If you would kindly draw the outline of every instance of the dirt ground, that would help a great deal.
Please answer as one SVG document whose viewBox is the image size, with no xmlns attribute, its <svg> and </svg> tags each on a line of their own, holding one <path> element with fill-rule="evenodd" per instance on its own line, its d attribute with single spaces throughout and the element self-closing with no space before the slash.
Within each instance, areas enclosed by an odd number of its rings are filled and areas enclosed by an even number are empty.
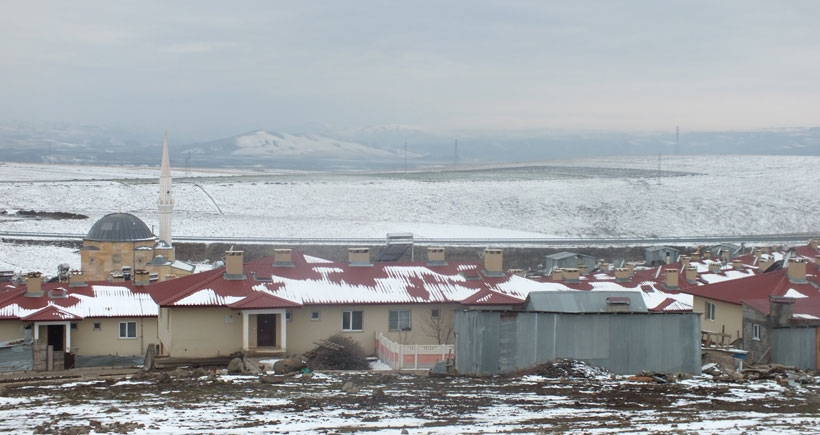
<svg viewBox="0 0 820 435">
<path fill-rule="evenodd" d="M 219 370 L 198 369 L 89 375 L 75 379 L 4 380 L 0 385 L 0 432 L 76 434 L 87 433 L 361 433 L 427 434 L 444 433 L 724 433 L 820 433 L 820 388 L 813 377 L 809 383 L 762 381 L 735 383 L 717 382 L 706 376 L 664 383 L 635 381 L 629 378 L 576 373 L 570 377 L 549 377 L 536 374 L 487 378 L 443 377 L 382 371 L 330 372 L 292 375 L 230 376 Z"/>
</svg>

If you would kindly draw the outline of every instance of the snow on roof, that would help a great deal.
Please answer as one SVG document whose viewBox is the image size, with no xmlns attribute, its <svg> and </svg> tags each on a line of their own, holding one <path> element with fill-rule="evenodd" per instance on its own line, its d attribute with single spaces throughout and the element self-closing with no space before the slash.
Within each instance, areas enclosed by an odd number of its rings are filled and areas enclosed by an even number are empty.
<svg viewBox="0 0 820 435">
<path fill-rule="evenodd" d="M 793 314 L 792 316 L 793 318 L 811 320 L 820 320 L 820 317 L 808 314 L 803 314 L 797 313 L 799 314 Z"/>
<path fill-rule="evenodd" d="M 786 297 L 795 298 L 804 298 L 808 297 L 808 296 L 792 288 L 791 288 L 782 296 Z"/>
<path fill-rule="evenodd" d="M 160 309 L 147 292 L 138 290 L 130 287 L 131 283 L 124 283 L 120 286 L 108 283 L 102 284 L 89 284 L 84 287 L 61 287 L 65 284 L 55 283 L 43 284 L 43 295 L 38 297 L 25 296 L 24 285 L 15 297 L 9 298 L 0 304 L 0 319 L 22 319 L 51 306 L 80 318 L 97 317 L 157 317 Z M 49 296 L 49 291 L 58 288 L 66 290 L 66 297 L 53 298 Z"/>
<path fill-rule="evenodd" d="M 220 306 L 232 304 L 241 300 L 245 297 L 227 296 L 218 295 L 212 288 L 206 288 L 193 293 L 173 303 L 176 306 Z"/>
<path fill-rule="evenodd" d="M 332 263 L 332 261 L 317 257 L 306 255 L 303 256 L 306 262 L 311 264 L 328 263 Z"/>
</svg>

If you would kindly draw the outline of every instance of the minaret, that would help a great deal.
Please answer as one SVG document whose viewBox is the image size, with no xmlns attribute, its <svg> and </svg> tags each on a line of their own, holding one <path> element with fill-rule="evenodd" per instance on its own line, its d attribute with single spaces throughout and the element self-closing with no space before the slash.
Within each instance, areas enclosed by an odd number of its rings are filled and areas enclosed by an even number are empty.
<svg viewBox="0 0 820 435">
<path fill-rule="evenodd" d="M 159 239 L 165 242 L 172 247 L 171 227 L 174 202 L 172 195 L 172 186 L 167 139 L 167 130 L 165 134 L 159 183 L 160 190 L 158 203 L 159 223 Z"/>
</svg>

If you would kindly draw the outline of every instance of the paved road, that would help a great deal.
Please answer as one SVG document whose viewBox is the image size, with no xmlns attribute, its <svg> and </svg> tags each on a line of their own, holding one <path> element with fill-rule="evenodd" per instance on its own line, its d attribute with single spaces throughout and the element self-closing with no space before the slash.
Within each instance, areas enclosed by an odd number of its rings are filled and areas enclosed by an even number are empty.
<svg viewBox="0 0 820 435">
<path fill-rule="evenodd" d="M 415 238 L 414 243 L 420 245 L 466 246 L 542 247 L 565 246 L 613 246 L 698 245 L 710 245 L 724 243 L 755 245 L 780 244 L 804 244 L 817 235 L 813 233 L 787 233 L 785 234 L 770 234 L 719 236 L 688 236 L 645 238 L 637 237 L 563 238 L 455 238 L 448 239 L 436 238 Z M 174 240 L 179 242 L 269 244 L 298 245 L 380 245 L 385 243 L 386 238 L 298 238 L 276 237 L 223 237 L 201 236 L 175 236 Z M 0 232 L 0 237 L 5 238 L 32 240 L 82 240 L 86 234 L 37 233 L 33 232 Z"/>
</svg>

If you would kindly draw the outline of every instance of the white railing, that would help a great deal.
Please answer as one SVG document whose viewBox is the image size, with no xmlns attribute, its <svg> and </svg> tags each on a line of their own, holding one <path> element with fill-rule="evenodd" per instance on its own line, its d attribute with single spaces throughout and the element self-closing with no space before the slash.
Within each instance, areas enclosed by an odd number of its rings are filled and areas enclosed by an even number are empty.
<svg viewBox="0 0 820 435">
<path fill-rule="evenodd" d="M 378 357 L 383 362 L 387 364 L 394 370 L 408 370 L 427 369 L 431 368 L 439 361 L 446 360 L 452 358 L 454 347 L 453 345 L 413 345 L 396 343 L 384 336 L 381 332 L 377 332 L 376 336 Z"/>
</svg>

